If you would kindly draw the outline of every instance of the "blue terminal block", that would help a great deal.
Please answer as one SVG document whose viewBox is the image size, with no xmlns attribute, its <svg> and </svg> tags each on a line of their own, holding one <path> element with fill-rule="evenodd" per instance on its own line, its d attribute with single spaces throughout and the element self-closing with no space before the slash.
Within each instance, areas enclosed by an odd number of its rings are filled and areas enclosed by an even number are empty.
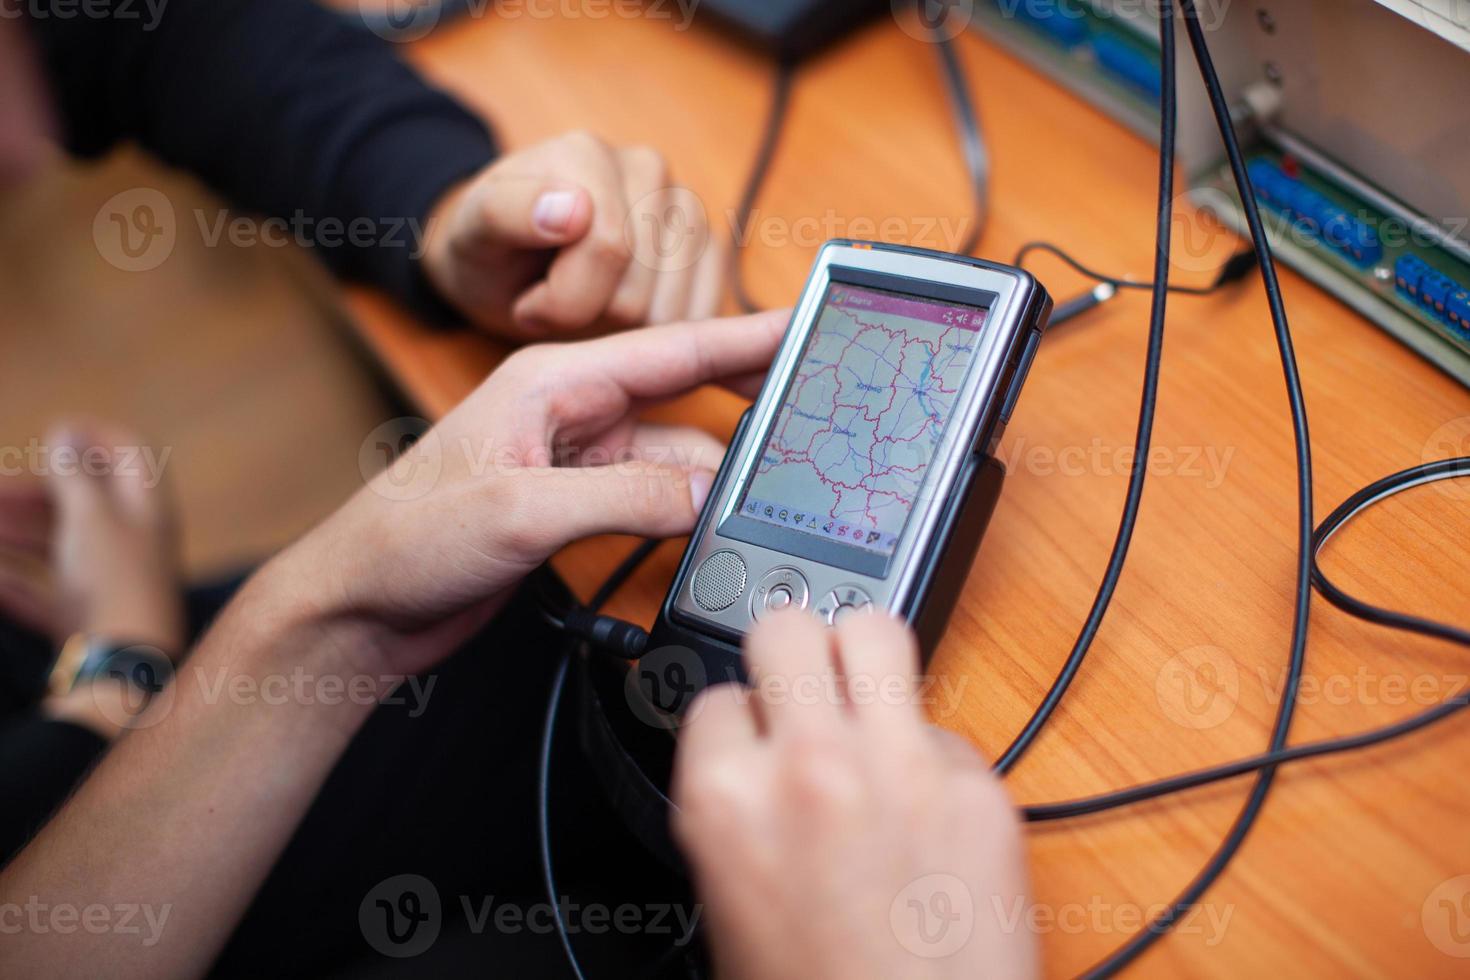
<svg viewBox="0 0 1470 980">
<path fill-rule="evenodd" d="M 1470 289 L 1441 272 L 1416 255 L 1404 255 L 1395 264 L 1395 279 L 1397 292 L 1454 330 L 1459 335 L 1470 340 Z"/>
<path fill-rule="evenodd" d="M 1281 170 L 1268 161 L 1258 160 L 1249 163 L 1248 172 L 1255 189 L 1258 199 L 1275 210 L 1284 212 L 1287 208 L 1287 202 L 1290 191 L 1288 178 Z"/>
<path fill-rule="evenodd" d="M 1288 198 L 1288 205 L 1296 222 L 1314 236 L 1320 236 L 1325 226 L 1334 216 L 1329 202 L 1321 194 L 1292 181 Z"/>
<path fill-rule="evenodd" d="M 1003 16 L 1013 16 L 1019 21 L 1047 35 L 1064 47 L 1073 48 L 1085 42 L 1090 32 L 1085 13 L 1077 0 L 995 0 Z"/>
<path fill-rule="evenodd" d="M 1153 101 L 1160 101 L 1162 94 L 1160 69 L 1158 63 L 1142 51 L 1120 39 L 1104 32 L 1100 32 L 1095 35 L 1091 45 L 1099 65 L 1126 85 L 1139 91 Z"/>
<path fill-rule="evenodd" d="M 1470 290 L 1464 289 L 1458 289 L 1450 298 L 1447 317 L 1452 328 L 1463 338 L 1470 340 Z"/>
<path fill-rule="evenodd" d="M 1370 225 L 1339 207 L 1326 197 L 1285 172 L 1276 164 L 1267 160 L 1255 160 L 1249 166 L 1250 175 L 1260 201 L 1289 220 L 1304 233 L 1320 241 L 1360 268 L 1369 268 L 1381 262 L 1384 254 L 1381 242 L 1376 232 Z"/>
<path fill-rule="evenodd" d="M 1431 269 L 1423 276 L 1419 290 L 1419 304 L 1440 319 L 1447 320 L 1450 298 L 1459 288 L 1455 281 L 1435 270 Z"/>
<path fill-rule="evenodd" d="M 1415 255 L 1404 255 L 1396 262 L 1395 269 L 1396 290 L 1403 296 L 1416 303 L 1419 301 L 1419 290 L 1424 274 L 1431 271 L 1431 267 L 1423 260 Z"/>
</svg>

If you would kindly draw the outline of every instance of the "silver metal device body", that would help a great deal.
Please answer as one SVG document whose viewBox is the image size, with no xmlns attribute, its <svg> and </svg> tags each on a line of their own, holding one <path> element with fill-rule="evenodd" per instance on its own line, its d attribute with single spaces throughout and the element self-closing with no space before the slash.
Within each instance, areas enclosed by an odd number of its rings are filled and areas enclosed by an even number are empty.
<svg viewBox="0 0 1470 980">
<path fill-rule="evenodd" d="M 688 627 L 712 627 L 729 634 L 744 634 L 767 609 L 790 606 L 806 608 L 830 622 L 850 610 L 872 607 L 893 611 L 901 608 L 915 586 L 915 579 L 928 554 L 942 506 L 972 454 L 989 451 L 1000 427 L 985 422 L 994 419 L 1007 392 L 1001 387 L 1021 336 L 1026 330 L 1027 282 L 1019 274 L 928 256 L 829 243 L 819 257 L 765 385 L 755 403 L 741 444 L 732 447 L 731 474 L 694 534 L 684 577 L 675 584 L 671 611 Z M 877 577 L 756 545 L 727 532 L 787 396 L 788 387 L 816 327 L 835 272 L 850 270 L 953 286 L 995 295 L 963 382 L 885 573 Z"/>
</svg>

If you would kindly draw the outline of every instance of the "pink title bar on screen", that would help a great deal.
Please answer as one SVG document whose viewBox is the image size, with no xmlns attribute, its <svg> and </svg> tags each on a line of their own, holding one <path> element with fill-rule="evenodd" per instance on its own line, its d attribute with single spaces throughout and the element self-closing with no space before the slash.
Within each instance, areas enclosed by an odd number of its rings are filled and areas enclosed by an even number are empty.
<svg viewBox="0 0 1470 980">
<path fill-rule="evenodd" d="M 926 322 L 970 330 L 978 330 L 985 321 L 986 311 L 973 307 L 948 305 L 927 300 L 834 283 L 828 301 L 835 308 L 856 312 L 860 311 L 901 316 Z"/>
</svg>

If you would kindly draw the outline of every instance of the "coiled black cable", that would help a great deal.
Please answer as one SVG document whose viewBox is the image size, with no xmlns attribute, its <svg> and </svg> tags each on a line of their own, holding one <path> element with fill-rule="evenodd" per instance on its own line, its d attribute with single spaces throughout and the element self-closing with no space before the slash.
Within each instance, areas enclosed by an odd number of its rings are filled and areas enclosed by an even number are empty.
<svg viewBox="0 0 1470 980">
<path fill-rule="evenodd" d="M 1445 698 L 1441 703 L 1398 722 L 1356 734 L 1295 746 L 1124 789 L 1065 802 L 1026 805 L 1021 809 L 1028 822 L 1043 822 L 1094 814 L 1169 795 L 1295 761 L 1334 755 L 1374 746 L 1411 734 L 1456 714 L 1470 706 L 1470 692 L 1462 692 Z M 1354 494 L 1323 521 L 1315 533 L 1313 548 L 1313 583 L 1320 595 L 1351 616 L 1383 626 L 1451 642 L 1470 648 L 1470 630 L 1378 607 L 1357 599 L 1333 584 L 1320 567 L 1320 553 L 1334 534 L 1361 512 L 1408 489 L 1437 481 L 1470 477 L 1470 456 L 1417 466 L 1385 478 Z"/>
</svg>

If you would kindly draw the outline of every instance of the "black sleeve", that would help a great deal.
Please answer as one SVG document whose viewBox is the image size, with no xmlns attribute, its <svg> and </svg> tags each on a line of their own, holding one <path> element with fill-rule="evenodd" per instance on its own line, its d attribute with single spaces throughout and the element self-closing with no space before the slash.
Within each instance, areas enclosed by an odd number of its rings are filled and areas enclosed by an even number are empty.
<svg viewBox="0 0 1470 980">
<path fill-rule="evenodd" d="M 99 735 L 86 728 L 67 722 L 31 717 L 0 722 L 0 827 L 0 868 L 16 855 L 62 804 L 106 749 L 108 743 Z"/>
<path fill-rule="evenodd" d="M 434 309 L 435 302 L 419 272 L 415 252 L 428 210 L 449 186 L 485 166 L 496 152 L 487 127 L 446 94 L 432 88 L 396 56 L 390 45 L 352 21 L 306 0 L 132 0 L 111 4 L 111 17 L 57 16 L 51 5 L 34 5 L 30 20 L 58 106 L 65 143 L 77 155 L 96 156 L 120 140 L 136 140 L 161 159 L 197 175 L 238 206 L 290 222 L 316 240 L 316 250 L 340 274 L 378 285 L 413 306 Z M 339 240 L 355 218 L 376 224 L 356 242 Z"/>
</svg>

